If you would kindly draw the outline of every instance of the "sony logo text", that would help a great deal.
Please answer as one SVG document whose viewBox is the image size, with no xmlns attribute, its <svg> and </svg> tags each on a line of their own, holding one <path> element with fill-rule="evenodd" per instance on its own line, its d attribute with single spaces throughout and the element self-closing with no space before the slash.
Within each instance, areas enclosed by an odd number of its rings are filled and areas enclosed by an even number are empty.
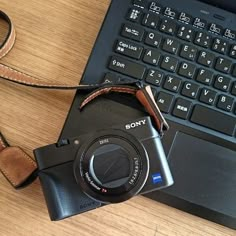
<svg viewBox="0 0 236 236">
<path fill-rule="evenodd" d="M 139 120 L 141 121 L 134 122 L 130 124 L 125 125 L 126 130 L 133 129 L 139 126 L 145 125 L 146 124 L 146 120 Z"/>
</svg>

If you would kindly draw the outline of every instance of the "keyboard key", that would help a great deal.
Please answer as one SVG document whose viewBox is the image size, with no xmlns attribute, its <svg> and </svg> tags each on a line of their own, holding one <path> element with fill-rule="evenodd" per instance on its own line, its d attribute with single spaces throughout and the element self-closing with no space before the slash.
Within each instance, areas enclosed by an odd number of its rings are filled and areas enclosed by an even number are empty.
<svg viewBox="0 0 236 236">
<path fill-rule="evenodd" d="M 236 31 L 234 31 L 230 29 L 226 29 L 224 33 L 224 36 L 232 40 L 235 40 L 236 38 Z"/>
<path fill-rule="evenodd" d="M 204 20 L 200 18 L 195 18 L 193 23 L 193 27 L 194 26 L 198 28 L 205 29 L 207 25 L 207 21 Z"/>
<path fill-rule="evenodd" d="M 149 13 L 145 14 L 145 15 L 142 22 L 143 25 L 148 27 L 151 28 L 155 29 L 157 26 L 160 19 L 160 18 L 157 14 L 153 13 Z"/>
<path fill-rule="evenodd" d="M 227 50 L 228 46 L 227 42 L 221 39 L 217 38 L 215 38 L 212 46 L 212 50 L 218 52 L 222 54 L 225 54 Z"/>
<path fill-rule="evenodd" d="M 217 107 L 223 110 L 230 112 L 232 110 L 234 102 L 234 98 L 228 96 L 222 95 L 220 95 L 219 98 L 217 105 Z"/>
<path fill-rule="evenodd" d="M 165 38 L 165 40 L 164 40 L 162 48 L 163 50 L 172 54 L 176 54 L 180 46 L 180 44 L 177 40 L 169 38 Z"/>
<path fill-rule="evenodd" d="M 195 73 L 196 67 L 196 66 L 187 62 L 182 62 L 179 69 L 178 74 L 190 79 L 193 79 Z"/>
<path fill-rule="evenodd" d="M 140 80 L 143 78 L 146 68 L 145 66 L 138 64 L 117 56 L 113 56 L 111 59 L 109 66 L 110 69 L 128 76 L 133 77 Z"/>
<path fill-rule="evenodd" d="M 196 98 L 200 86 L 194 83 L 190 82 L 185 82 L 181 92 L 182 95 L 193 99 Z"/>
<path fill-rule="evenodd" d="M 173 111 L 173 115 L 182 119 L 187 119 L 188 115 L 189 115 L 192 104 L 190 101 L 180 98 L 178 98 L 175 104 Z"/>
<path fill-rule="evenodd" d="M 212 71 L 208 70 L 201 68 L 203 69 L 199 69 L 198 74 L 196 78 L 196 82 L 197 81 L 203 84 L 210 85 L 213 79 L 213 77 L 214 73 Z"/>
<path fill-rule="evenodd" d="M 223 32 L 223 27 L 217 24 L 213 23 L 212 22 L 209 26 L 209 31 L 215 34 L 221 35 Z"/>
<path fill-rule="evenodd" d="M 110 83 L 118 83 L 119 82 L 119 78 L 118 75 L 114 74 L 109 72 L 108 74 L 107 72 L 102 83 L 107 83 L 105 84 Z"/>
<path fill-rule="evenodd" d="M 115 50 L 116 52 L 129 57 L 137 59 L 140 59 L 143 49 L 143 47 L 142 47 L 137 44 L 136 43 L 125 40 L 121 39 L 123 40 L 118 40 L 116 45 Z"/>
<path fill-rule="evenodd" d="M 132 39 L 138 41 L 142 41 L 144 34 L 144 29 L 142 27 L 132 24 L 125 24 L 123 27 L 121 34 L 123 36 L 127 38 Z"/>
<path fill-rule="evenodd" d="M 133 22 L 138 22 L 140 19 L 142 14 L 141 10 L 140 10 L 136 8 L 131 8 L 133 9 L 129 9 L 127 16 L 127 19 Z"/>
<path fill-rule="evenodd" d="M 215 101 L 217 93 L 214 91 L 207 88 L 203 88 L 201 92 L 201 94 L 199 100 L 204 103 L 209 105 L 213 105 Z"/>
<path fill-rule="evenodd" d="M 207 33 L 203 32 L 197 32 L 194 42 L 196 44 L 200 46 L 205 47 L 207 48 L 211 46 L 211 38 Z"/>
<path fill-rule="evenodd" d="M 214 54 L 204 50 L 200 52 L 197 62 L 202 65 L 204 65 L 208 67 L 210 67 L 212 65 L 215 58 L 215 55 Z"/>
<path fill-rule="evenodd" d="M 153 85 L 158 86 L 158 87 L 161 86 L 162 81 L 164 76 L 164 73 L 158 70 L 150 69 L 148 72 L 147 76 L 146 77 L 146 82 Z"/>
<path fill-rule="evenodd" d="M 174 100 L 174 96 L 170 94 L 164 92 L 160 92 L 157 97 L 156 102 L 158 106 L 161 111 L 161 112 L 168 113 L 170 112 L 171 107 Z"/>
<path fill-rule="evenodd" d="M 161 68 L 171 72 L 175 72 L 178 64 L 178 60 L 176 58 L 169 56 L 164 56 L 164 57 L 161 64 Z"/>
<path fill-rule="evenodd" d="M 178 31 L 177 36 L 178 37 L 182 39 L 190 42 L 192 41 L 194 37 L 194 33 L 193 29 L 187 26 L 181 26 Z"/>
<path fill-rule="evenodd" d="M 149 7 L 149 11 L 151 11 L 155 13 L 159 13 L 157 14 L 161 13 L 161 12 L 163 8 L 161 5 L 156 2 L 151 2 L 150 6 Z"/>
<path fill-rule="evenodd" d="M 186 45 L 188 44 L 184 45 L 183 44 L 180 54 L 181 57 L 186 59 L 189 60 L 194 61 L 196 57 L 197 52 L 197 48 L 191 45 Z"/>
<path fill-rule="evenodd" d="M 166 78 L 165 82 L 163 88 L 164 86 L 164 89 L 174 92 L 178 92 L 181 84 L 182 80 L 174 76 L 168 75 Z"/>
<path fill-rule="evenodd" d="M 176 22 L 170 19 L 164 19 L 161 24 L 160 27 L 160 31 L 161 31 L 167 34 L 174 35 L 174 33 L 175 33 L 177 29 L 177 25 Z"/>
<path fill-rule="evenodd" d="M 236 82 L 234 82 L 232 88 L 231 92 L 233 96 L 234 94 L 236 97 Z"/>
<path fill-rule="evenodd" d="M 159 61 L 161 55 L 160 52 L 154 49 L 147 49 L 145 52 L 143 59 L 143 61 L 149 64 L 153 65 L 157 65 Z"/>
<path fill-rule="evenodd" d="M 231 136 L 234 134 L 235 127 L 236 123 L 236 118 L 228 115 L 209 108 L 200 105 L 196 105 L 194 109 L 192 114 L 191 119 L 192 122 L 203 126 L 220 132 Z"/>
<path fill-rule="evenodd" d="M 145 40 L 145 44 L 149 45 L 153 47 L 159 47 L 160 43 L 161 43 L 162 37 L 161 35 L 155 32 L 148 32 Z"/>
<path fill-rule="evenodd" d="M 229 54 L 229 56 L 235 59 L 236 59 L 236 44 L 234 44 L 233 46 L 232 44 Z"/>
<path fill-rule="evenodd" d="M 216 62 L 215 69 L 221 72 L 226 73 L 228 74 L 230 71 L 232 65 L 232 61 L 228 59 L 222 57 L 218 57 L 217 61 Z"/>
<path fill-rule="evenodd" d="M 234 64 L 232 72 L 232 76 L 236 77 L 236 64 Z"/>
<path fill-rule="evenodd" d="M 133 5 L 141 8 L 145 8 L 147 4 L 147 1 L 145 0 L 133 0 Z"/>
<path fill-rule="evenodd" d="M 229 87 L 230 87 L 231 79 L 227 77 L 221 75 L 217 75 L 214 85 L 214 87 L 222 91 L 226 91 L 224 92 L 228 91 Z"/>
<path fill-rule="evenodd" d="M 190 15 L 184 12 L 181 12 L 179 16 L 179 21 L 180 21 L 187 24 L 191 24 L 192 20 L 193 22 L 193 17 Z"/>
<path fill-rule="evenodd" d="M 178 12 L 173 9 L 174 8 L 166 7 L 164 11 L 164 15 L 174 19 L 175 18 L 177 17 L 178 13 Z"/>
</svg>

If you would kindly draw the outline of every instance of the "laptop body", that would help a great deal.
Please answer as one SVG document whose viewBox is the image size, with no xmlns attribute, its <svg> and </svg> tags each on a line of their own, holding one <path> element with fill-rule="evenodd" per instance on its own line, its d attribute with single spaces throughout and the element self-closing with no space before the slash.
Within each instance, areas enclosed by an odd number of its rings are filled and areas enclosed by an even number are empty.
<svg viewBox="0 0 236 236">
<path fill-rule="evenodd" d="M 165 190 L 150 193 L 145 196 L 217 223 L 236 229 L 236 140 L 235 136 L 236 114 L 236 72 L 235 67 L 236 31 L 236 4 L 229 0 L 207 0 L 203 1 L 189 0 L 181 0 L 175 1 L 167 0 L 151 1 L 113 0 L 110 6 L 83 75 L 81 83 L 85 84 L 106 83 L 139 80 L 152 86 L 156 100 L 171 128 L 164 136 L 163 143 L 175 182 L 173 186 Z M 144 115 L 133 98 L 114 95 L 99 98 L 80 113 L 78 108 L 83 95 L 77 92 L 59 139 L 76 136 L 93 131 L 99 128 L 120 124 Z"/>
</svg>

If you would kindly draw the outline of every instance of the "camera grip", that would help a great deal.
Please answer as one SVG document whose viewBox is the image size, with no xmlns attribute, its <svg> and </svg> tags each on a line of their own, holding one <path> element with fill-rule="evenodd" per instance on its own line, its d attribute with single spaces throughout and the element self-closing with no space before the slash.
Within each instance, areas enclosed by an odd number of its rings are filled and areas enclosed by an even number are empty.
<svg viewBox="0 0 236 236">
<path fill-rule="evenodd" d="M 69 162 L 62 165 L 59 165 L 39 172 L 39 176 L 47 205 L 49 214 L 52 221 L 56 221 L 87 211 L 94 209 L 101 206 L 101 203 L 93 200 L 86 195 L 81 191 L 80 186 L 76 182 L 73 173 L 73 162 Z"/>
</svg>

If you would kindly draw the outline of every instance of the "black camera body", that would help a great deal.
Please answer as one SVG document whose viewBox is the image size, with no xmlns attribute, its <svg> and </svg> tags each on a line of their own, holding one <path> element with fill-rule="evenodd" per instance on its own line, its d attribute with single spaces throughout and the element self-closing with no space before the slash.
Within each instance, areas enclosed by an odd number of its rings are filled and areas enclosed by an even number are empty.
<svg viewBox="0 0 236 236">
<path fill-rule="evenodd" d="M 159 134 L 153 126 L 150 117 L 143 117 L 136 120 L 117 126 L 112 127 L 108 129 L 103 129 L 87 134 L 72 138 L 60 140 L 58 143 L 39 148 L 34 151 L 39 170 L 39 176 L 42 186 L 51 220 L 59 220 L 97 208 L 106 204 L 123 202 L 136 195 L 145 193 L 167 187 L 173 184 L 173 180 L 163 148 Z"/>
</svg>

